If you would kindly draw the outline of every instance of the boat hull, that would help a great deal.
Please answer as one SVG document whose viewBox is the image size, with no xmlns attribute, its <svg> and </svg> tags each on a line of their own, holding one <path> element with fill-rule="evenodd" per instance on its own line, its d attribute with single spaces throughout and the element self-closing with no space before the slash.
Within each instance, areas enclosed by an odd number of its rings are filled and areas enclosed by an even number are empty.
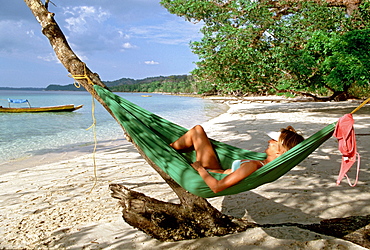
<svg viewBox="0 0 370 250">
<path fill-rule="evenodd" d="M 72 104 L 70 105 L 53 106 L 47 107 L 30 107 L 18 108 L 14 108 L 0 107 L 0 113 L 27 113 L 46 112 L 71 112 L 79 109 L 82 108 L 83 105 L 75 106 Z"/>
</svg>

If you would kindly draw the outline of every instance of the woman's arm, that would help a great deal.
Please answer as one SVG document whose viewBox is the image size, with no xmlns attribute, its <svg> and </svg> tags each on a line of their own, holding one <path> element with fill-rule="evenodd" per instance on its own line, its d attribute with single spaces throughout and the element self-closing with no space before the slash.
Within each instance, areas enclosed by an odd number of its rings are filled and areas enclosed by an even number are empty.
<svg viewBox="0 0 370 250">
<path fill-rule="evenodd" d="M 200 175 L 206 183 L 211 189 L 214 193 L 217 193 L 226 189 L 227 188 L 232 186 L 236 184 L 251 174 L 258 169 L 259 165 L 256 161 L 252 161 L 248 162 L 242 164 L 241 167 L 234 172 L 228 175 L 224 178 L 220 180 L 218 180 L 211 176 L 206 169 L 202 167 L 201 163 L 197 161 L 192 164 L 192 167 L 196 170 L 197 170 Z"/>
</svg>

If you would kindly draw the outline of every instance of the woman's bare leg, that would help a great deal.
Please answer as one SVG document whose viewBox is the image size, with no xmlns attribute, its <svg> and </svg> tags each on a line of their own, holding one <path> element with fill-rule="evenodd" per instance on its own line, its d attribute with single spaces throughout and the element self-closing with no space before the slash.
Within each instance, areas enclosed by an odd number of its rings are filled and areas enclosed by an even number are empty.
<svg viewBox="0 0 370 250">
<path fill-rule="evenodd" d="M 197 125 L 191 129 L 177 140 L 169 145 L 177 150 L 181 150 L 191 148 L 193 147 L 196 152 L 196 160 L 200 162 L 204 168 L 213 169 L 221 169 L 213 147 L 202 126 Z"/>
</svg>

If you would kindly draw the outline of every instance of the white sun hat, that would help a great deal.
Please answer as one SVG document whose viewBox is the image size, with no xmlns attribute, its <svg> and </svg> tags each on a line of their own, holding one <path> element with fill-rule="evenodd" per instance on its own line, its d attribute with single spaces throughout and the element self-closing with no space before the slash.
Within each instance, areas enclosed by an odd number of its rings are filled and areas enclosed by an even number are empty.
<svg viewBox="0 0 370 250">
<path fill-rule="evenodd" d="M 279 138 L 281 134 L 281 132 L 268 132 L 267 135 L 272 139 L 276 141 L 279 141 Z"/>
</svg>

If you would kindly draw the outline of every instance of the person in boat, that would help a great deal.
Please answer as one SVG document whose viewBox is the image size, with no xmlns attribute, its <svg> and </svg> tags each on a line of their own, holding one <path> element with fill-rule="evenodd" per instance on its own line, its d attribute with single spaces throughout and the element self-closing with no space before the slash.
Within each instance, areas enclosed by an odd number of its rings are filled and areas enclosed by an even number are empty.
<svg viewBox="0 0 370 250">
<path fill-rule="evenodd" d="M 187 150 L 196 150 L 196 161 L 190 165 L 197 171 L 214 193 L 220 192 L 221 191 L 236 184 L 266 164 L 275 159 L 305 139 L 292 127 L 289 126 L 280 130 L 280 132 L 273 132 L 267 133 L 271 139 L 268 142 L 268 146 L 265 152 L 267 156 L 263 161 L 243 159 L 234 161 L 231 168 L 223 171 L 210 141 L 206 133 L 201 125 L 196 125 L 177 140 L 170 144 L 171 147 L 178 151 Z M 212 177 L 208 172 L 214 172 L 228 174 L 225 178 L 218 180 Z"/>
</svg>

